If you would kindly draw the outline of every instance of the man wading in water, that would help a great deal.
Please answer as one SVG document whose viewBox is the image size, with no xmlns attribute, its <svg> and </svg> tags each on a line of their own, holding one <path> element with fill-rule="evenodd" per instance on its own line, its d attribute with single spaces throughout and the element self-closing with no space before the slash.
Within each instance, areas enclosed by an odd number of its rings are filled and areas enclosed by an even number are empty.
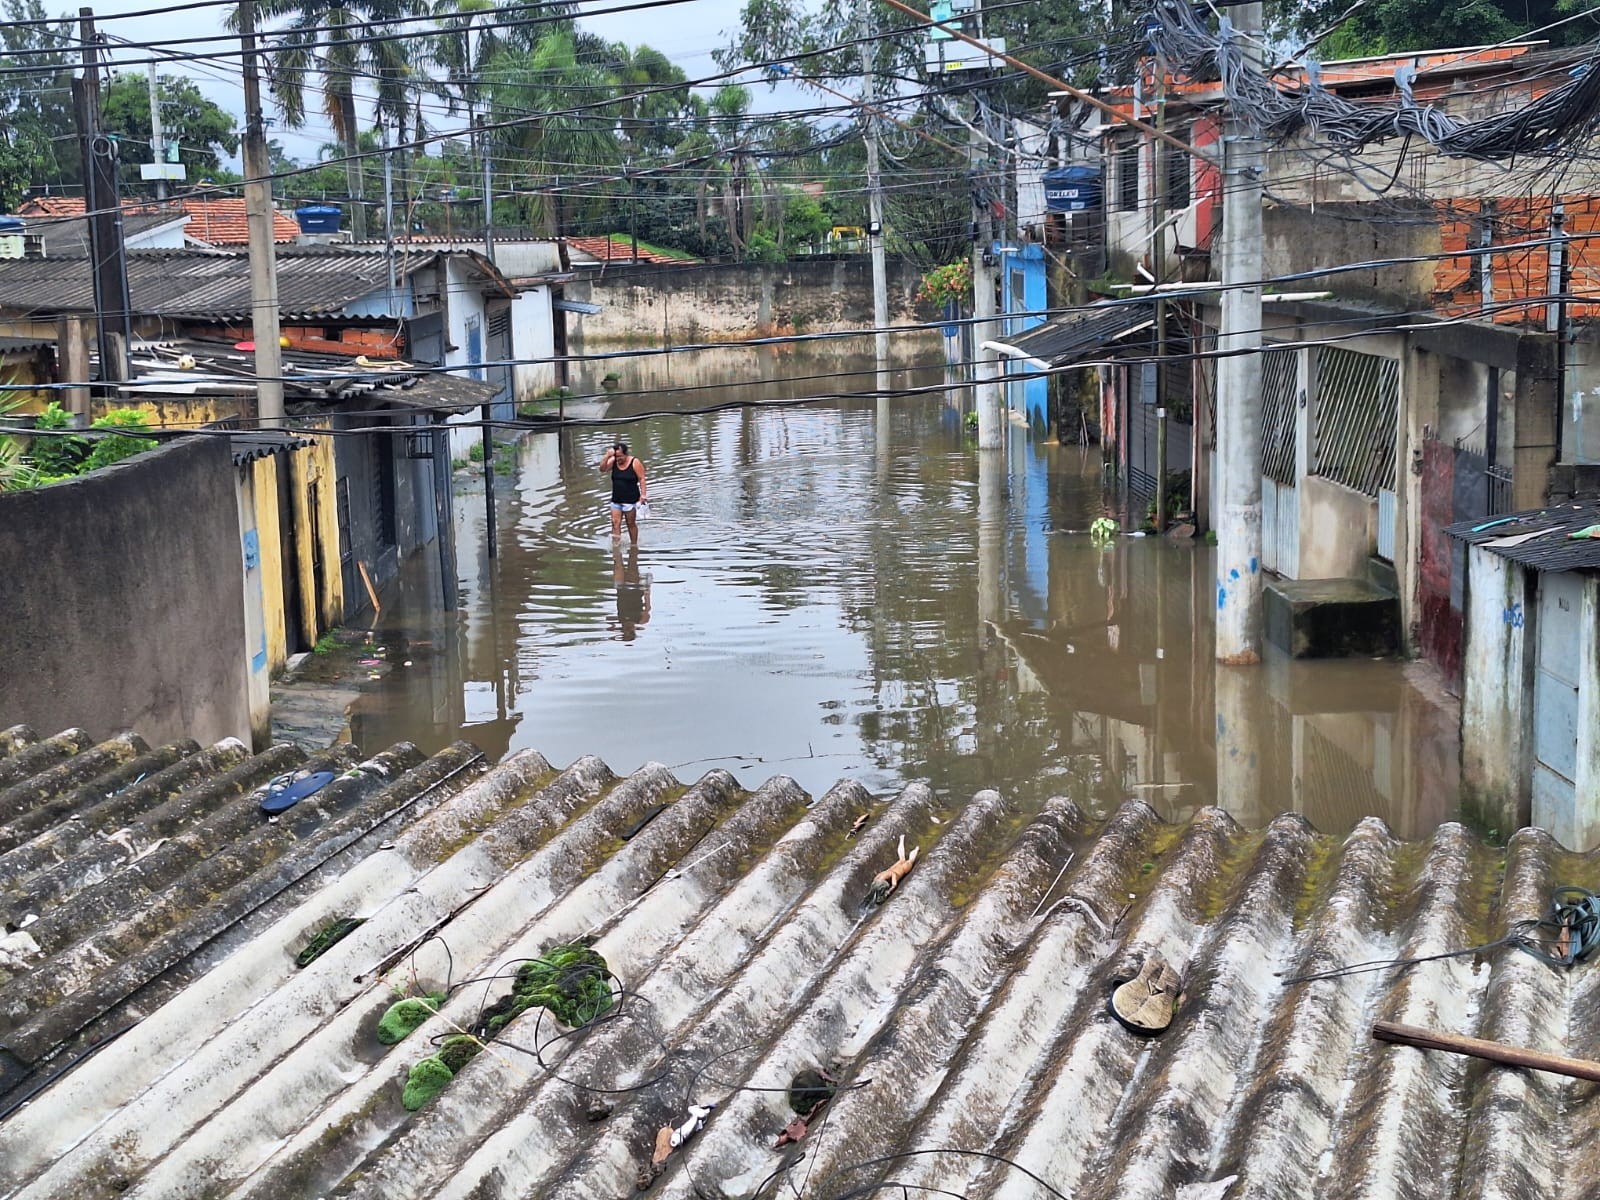
<svg viewBox="0 0 1600 1200">
<path fill-rule="evenodd" d="M 638 459 L 631 456 L 626 442 L 618 441 L 604 455 L 598 468 L 601 473 L 610 472 L 612 486 L 610 508 L 613 540 L 620 540 L 622 524 L 625 518 L 631 542 L 637 544 L 638 534 L 636 511 L 638 506 L 646 501 L 645 465 Z"/>
</svg>

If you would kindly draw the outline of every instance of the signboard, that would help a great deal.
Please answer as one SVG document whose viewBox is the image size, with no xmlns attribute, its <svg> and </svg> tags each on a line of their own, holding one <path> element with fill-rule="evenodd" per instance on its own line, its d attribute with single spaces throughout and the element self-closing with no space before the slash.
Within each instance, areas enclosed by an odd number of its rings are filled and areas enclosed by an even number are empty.
<svg viewBox="0 0 1600 1200">
<path fill-rule="evenodd" d="M 1101 205 L 1102 181 L 1100 169 L 1096 167 L 1076 166 L 1051 170 L 1044 173 L 1045 200 L 1048 211 L 1069 213 L 1098 210 Z"/>
</svg>

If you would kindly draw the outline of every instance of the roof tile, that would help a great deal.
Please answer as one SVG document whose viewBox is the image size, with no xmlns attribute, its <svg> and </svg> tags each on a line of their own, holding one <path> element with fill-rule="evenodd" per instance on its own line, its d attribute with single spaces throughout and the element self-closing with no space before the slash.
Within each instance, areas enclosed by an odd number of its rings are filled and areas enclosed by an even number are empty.
<svg viewBox="0 0 1600 1200">
<path fill-rule="evenodd" d="M 137 201 L 124 201 L 124 211 L 148 215 L 167 209 L 189 215 L 190 221 L 185 232 L 189 236 L 214 246 L 244 246 L 248 244 L 248 228 L 245 199 L 233 197 L 181 198 L 162 205 Z M 83 197 L 46 196 L 29 199 L 16 211 L 19 216 L 57 217 L 81 215 L 86 211 Z M 294 218 L 274 208 L 273 217 L 274 241 L 278 243 L 294 242 L 301 234 Z"/>
</svg>

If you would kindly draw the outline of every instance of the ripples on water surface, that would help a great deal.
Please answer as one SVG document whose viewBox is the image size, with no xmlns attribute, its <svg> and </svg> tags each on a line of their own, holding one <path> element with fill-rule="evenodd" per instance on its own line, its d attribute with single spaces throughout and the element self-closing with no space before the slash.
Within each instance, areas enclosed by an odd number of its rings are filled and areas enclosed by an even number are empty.
<svg viewBox="0 0 1600 1200">
<path fill-rule="evenodd" d="M 622 773 L 657 759 L 688 779 L 721 765 L 751 785 L 788 773 L 816 795 L 842 777 L 883 792 L 916 778 L 958 797 L 992 786 L 1034 803 L 1061 792 L 1101 810 L 1133 794 L 1175 817 L 1216 801 L 1252 825 L 1288 808 L 1305 812 L 1323 830 L 1342 831 L 1370 812 L 1415 835 L 1453 815 L 1455 755 L 1449 718 L 1417 695 L 1394 662 L 1283 663 L 1224 677 L 1225 697 L 1252 725 L 1252 764 L 1226 763 L 1219 790 L 1210 620 L 1211 552 L 1203 545 L 1126 537 L 1100 550 L 1081 532 L 1103 509 L 1098 452 L 1043 443 L 1013 427 L 1006 454 L 979 456 L 963 424 L 959 397 L 939 392 L 888 401 L 854 397 L 803 407 L 638 418 L 623 433 L 647 465 L 652 506 L 637 553 L 612 544 L 604 505 L 609 487 L 594 468 L 616 429 L 572 429 L 524 438 L 513 480 L 500 479 L 500 556 L 484 553 L 481 491 L 457 496 L 461 612 L 439 614 L 430 553 L 412 560 L 383 635 L 404 645 L 413 664 L 374 684 L 352 713 L 352 735 L 367 746 L 408 738 L 430 749 L 464 736 L 494 755 L 534 747 L 559 765 L 591 752 Z M 856 352 L 830 348 L 780 353 L 754 348 L 624 360 L 619 368 L 634 389 L 610 397 L 606 415 L 871 387 L 871 377 L 798 379 L 870 368 Z M 769 385 L 673 393 L 672 388 L 747 379 L 756 373 Z M 894 371 L 895 384 L 939 384 L 937 368 Z"/>
</svg>

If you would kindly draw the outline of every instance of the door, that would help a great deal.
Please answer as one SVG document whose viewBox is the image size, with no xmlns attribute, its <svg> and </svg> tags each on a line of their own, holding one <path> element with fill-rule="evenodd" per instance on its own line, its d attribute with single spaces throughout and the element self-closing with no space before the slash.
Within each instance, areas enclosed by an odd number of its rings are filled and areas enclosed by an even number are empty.
<svg viewBox="0 0 1600 1200">
<path fill-rule="evenodd" d="M 1533 812 L 1545 824 L 1553 813 L 1571 813 L 1575 797 L 1576 749 L 1578 725 L 1578 691 L 1583 577 L 1573 572 L 1548 573 L 1540 574 L 1534 706 L 1534 753 Z"/>
</svg>

